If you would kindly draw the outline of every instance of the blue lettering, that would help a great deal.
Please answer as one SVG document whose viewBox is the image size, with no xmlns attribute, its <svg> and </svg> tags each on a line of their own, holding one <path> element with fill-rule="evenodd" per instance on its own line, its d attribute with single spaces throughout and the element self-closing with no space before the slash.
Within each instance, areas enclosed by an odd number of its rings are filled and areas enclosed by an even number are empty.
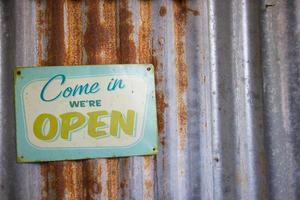
<svg viewBox="0 0 300 200">
<path fill-rule="evenodd" d="M 113 91 L 117 89 L 115 88 L 119 88 L 121 89 L 125 88 L 125 86 L 122 81 L 122 79 L 118 80 L 120 79 L 111 79 L 111 80 L 108 85 L 107 88 L 108 91 Z"/>
<path fill-rule="evenodd" d="M 61 77 L 61 85 L 63 85 L 65 81 L 65 76 L 63 74 L 59 74 L 53 77 L 46 83 L 42 89 L 40 94 L 40 98 L 44 101 L 49 102 L 54 100 L 58 98 L 61 94 L 61 92 L 55 97 L 51 99 L 46 99 L 44 96 L 45 91 L 51 82 L 55 79 L 59 77 Z"/>
<path fill-rule="evenodd" d="M 79 101 L 70 101 L 69 103 L 71 108 L 75 107 L 79 107 Z"/>
<path fill-rule="evenodd" d="M 61 74 L 58 74 L 53 77 L 46 83 L 42 89 L 40 94 L 40 98 L 44 101 L 48 102 L 53 101 L 60 97 L 61 96 L 65 98 L 72 96 L 87 94 L 94 93 L 98 92 L 100 89 L 100 84 L 97 82 L 95 82 L 91 85 L 88 84 L 90 83 L 87 83 L 83 85 L 78 85 L 78 84 L 73 87 L 71 87 L 69 86 L 64 89 L 61 89 L 61 90 L 55 97 L 48 99 L 45 98 L 46 91 L 52 81 L 56 79 L 61 79 L 60 84 L 61 85 L 63 85 L 65 83 L 66 79 L 65 75 Z M 71 107 L 73 106 L 71 105 L 70 105 Z"/>
<path fill-rule="evenodd" d="M 72 88 L 71 87 L 67 87 L 64 91 L 63 93 L 63 97 L 69 97 L 72 93 Z M 74 95 L 73 94 L 73 96 L 74 96 Z"/>
<path fill-rule="evenodd" d="M 91 93 L 95 93 L 99 91 L 100 90 L 99 85 L 99 84 L 100 83 L 96 82 L 92 84 L 90 90 Z"/>
</svg>

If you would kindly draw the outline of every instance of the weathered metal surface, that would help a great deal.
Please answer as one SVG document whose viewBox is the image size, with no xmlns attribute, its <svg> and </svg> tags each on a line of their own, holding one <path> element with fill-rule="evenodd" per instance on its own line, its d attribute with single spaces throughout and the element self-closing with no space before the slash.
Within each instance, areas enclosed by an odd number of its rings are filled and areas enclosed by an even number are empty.
<svg viewBox="0 0 300 200">
<path fill-rule="evenodd" d="M 300 2 L 296 0 L 285 1 L 267 0 L 245 0 L 153 1 L 61 1 L 30 0 L 8 1 L 3 0 L 0 4 L 1 40 L 1 108 L 1 133 L 0 137 L 1 169 L 0 187 L 2 199 L 222 199 L 300 199 L 300 190 L 299 121 L 300 116 L 299 67 L 299 24 Z M 107 63 L 153 63 L 156 69 L 156 84 L 160 145 L 158 156 L 55 162 L 44 164 L 15 164 L 15 143 L 12 71 L 15 65 L 30 66 L 51 65 L 100 64 Z"/>
<path fill-rule="evenodd" d="M 38 67 L 17 67 L 14 71 L 16 134 L 17 154 L 17 162 L 35 162 L 52 161 L 75 160 L 93 158 L 102 158 L 125 157 L 136 155 L 156 155 L 158 151 L 158 137 L 156 103 L 155 89 L 154 68 L 152 64 L 112 64 L 108 65 L 89 65 Z M 47 125 L 48 129 L 44 130 Z"/>
</svg>

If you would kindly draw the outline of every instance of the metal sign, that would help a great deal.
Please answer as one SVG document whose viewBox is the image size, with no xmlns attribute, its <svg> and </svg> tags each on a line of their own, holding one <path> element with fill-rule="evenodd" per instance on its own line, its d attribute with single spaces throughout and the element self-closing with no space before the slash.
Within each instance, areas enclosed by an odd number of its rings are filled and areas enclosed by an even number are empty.
<svg viewBox="0 0 300 200">
<path fill-rule="evenodd" d="M 95 66 L 74 66 L 52 67 L 18 67 L 15 71 L 15 93 L 16 115 L 17 149 L 17 162 L 25 162 L 64 160 L 105 157 L 112 157 L 153 154 L 157 153 L 157 127 L 154 78 L 154 69 L 152 65 L 97 65 Z"/>
</svg>

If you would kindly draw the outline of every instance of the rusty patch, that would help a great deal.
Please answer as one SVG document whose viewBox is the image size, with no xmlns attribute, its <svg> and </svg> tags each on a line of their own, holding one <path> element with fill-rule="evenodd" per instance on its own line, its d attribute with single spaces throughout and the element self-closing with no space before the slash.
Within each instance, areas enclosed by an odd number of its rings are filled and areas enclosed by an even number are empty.
<svg viewBox="0 0 300 200">
<path fill-rule="evenodd" d="M 63 164 L 64 169 L 63 170 L 63 174 L 60 175 L 64 177 L 64 178 L 66 194 L 67 195 L 67 199 L 78 199 L 82 198 L 82 162 L 80 161 L 64 161 Z"/>
<path fill-rule="evenodd" d="M 166 15 L 167 11 L 167 10 L 165 6 L 161 6 L 159 11 L 159 15 L 162 17 L 164 17 Z"/>
<path fill-rule="evenodd" d="M 164 116 L 166 108 L 168 105 L 166 102 L 164 94 L 164 92 L 161 88 L 160 90 L 162 83 L 163 85 L 164 78 L 162 74 L 163 74 L 163 65 L 162 63 L 158 63 L 158 61 L 156 57 L 152 56 L 152 63 L 154 66 L 155 70 L 155 74 L 156 94 L 156 99 L 157 115 L 158 129 L 160 144 L 164 146 L 165 144 L 165 138 L 164 134 L 165 124 Z"/>
<path fill-rule="evenodd" d="M 127 63 L 135 63 L 137 62 L 136 57 L 137 59 L 136 51 L 136 47 L 133 38 L 133 34 L 134 28 L 132 20 L 132 14 L 128 9 L 128 0 L 124 0 L 120 2 L 119 21 L 119 59 L 120 63 L 126 64 Z"/>
<path fill-rule="evenodd" d="M 162 92 L 157 92 L 156 95 L 157 110 L 158 124 L 158 132 L 161 133 L 164 131 L 164 116 L 165 110 L 168 105 L 165 100 L 164 93 Z"/>
<path fill-rule="evenodd" d="M 152 63 L 155 69 L 155 81 L 157 88 L 160 87 L 160 86 L 164 80 L 162 73 L 163 64 L 162 63 L 158 63 L 158 61 L 156 57 L 152 56 Z"/>
<path fill-rule="evenodd" d="M 144 196 L 145 198 L 143 199 L 147 199 L 149 200 L 153 199 L 153 194 L 152 196 L 153 192 L 152 193 L 153 189 L 153 181 L 151 180 L 145 180 L 144 183 L 146 190 Z"/>
<path fill-rule="evenodd" d="M 43 61 L 43 49 L 42 40 L 42 36 L 45 31 L 45 11 L 42 9 L 41 0 L 38 0 L 36 3 L 36 22 L 37 40 L 37 65 L 42 65 Z"/>
<path fill-rule="evenodd" d="M 145 180 L 145 187 L 148 188 L 152 188 L 153 186 L 153 182 L 151 180 L 147 180 L 146 182 Z"/>
<path fill-rule="evenodd" d="M 88 56 L 87 61 L 88 64 L 97 64 L 101 63 L 100 57 L 98 52 L 100 47 L 100 43 L 101 39 L 103 42 L 103 35 L 105 34 L 99 34 L 103 31 L 103 27 L 101 27 L 100 22 L 99 16 L 100 16 L 99 0 L 94 0 L 96 1 L 87 1 L 87 8 L 88 10 L 86 14 L 87 16 L 87 27 L 86 31 L 84 35 L 84 47 Z"/>
<path fill-rule="evenodd" d="M 124 180 L 123 179 L 120 183 L 120 188 L 123 189 L 128 186 L 128 183 Z"/>
<path fill-rule="evenodd" d="M 49 164 L 50 166 L 49 172 L 47 173 L 50 173 L 50 180 L 49 180 L 51 189 L 52 188 L 54 188 L 55 192 L 55 198 L 58 199 L 64 199 L 65 189 L 66 182 L 65 181 L 66 178 L 63 172 L 64 170 L 64 166 L 63 161 L 59 161 L 61 162 L 54 162 Z"/>
<path fill-rule="evenodd" d="M 201 14 L 200 13 L 198 10 L 190 8 L 187 5 L 187 1 L 185 0 L 181 1 L 183 0 L 175 0 L 174 3 L 175 4 L 179 5 L 180 9 L 180 11 L 182 14 L 187 16 L 188 13 L 191 12 L 193 16 L 197 16 Z M 175 10 L 174 12 L 176 12 Z"/>
<path fill-rule="evenodd" d="M 41 164 L 41 176 L 43 177 L 41 199 L 47 199 L 51 198 L 56 199 L 63 199 L 67 197 L 67 199 L 82 199 L 82 184 L 81 186 L 82 181 L 81 166 L 81 161 L 74 162 L 72 161 L 63 161 L 61 162 L 57 162 L 45 163 Z"/>
<path fill-rule="evenodd" d="M 173 5 L 174 5 L 175 30 L 175 38 L 176 60 L 176 81 L 177 103 L 177 116 L 178 128 L 180 148 L 181 150 L 185 148 L 186 144 L 187 132 L 187 111 L 186 104 L 184 99 L 185 91 L 188 85 L 188 78 L 187 67 L 185 62 L 184 39 L 187 18 L 186 7 L 186 1 L 181 2 L 175 1 Z"/>
<path fill-rule="evenodd" d="M 104 30 L 104 36 L 101 41 L 100 39 L 100 48 L 105 50 L 106 51 L 100 53 L 104 55 L 103 58 L 103 63 L 110 64 L 114 64 L 118 62 L 117 59 L 118 59 L 117 52 L 117 40 L 118 42 L 117 36 L 118 32 L 117 31 L 117 27 L 116 25 L 117 21 L 116 6 L 116 2 L 110 1 L 105 1 L 103 5 L 104 19 L 104 21 L 100 24 L 104 27 L 103 32 Z"/>
<path fill-rule="evenodd" d="M 69 65 L 75 65 L 82 64 L 83 52 L 83 41 L 82 26 L 81 17 L 82 19 L 81 8 L 81 2 L 79 1 L 68 1 L 66 2 L 67 8 L 67 24 L 68 30 L 67 45 L 66 50 L 65 61 L 63 61 Z"/>
<path fill-rule="evenodd" d="M 75 182 L 75 190 L 77 195 L 76 198 L 77 199 L 83 198 L 83 187 L 82 182 L 83 184 L 83 179 L 84 179 L 82 171 L 83 165 L 82 161 L 76 161 L 74 164 L 73 162 L 75 169 L 73 172 L 73 173 L 76 177 Z"/>
<path fill-rule="evenodd" d="M 129 185 L 129 181 L 128 177 L 130 177 L 129 174 L 129 158 L 120 158 L 119 161 L 120 168 L 121 168 L 123 173 L 119 173 L 123 176 L 120 177 L 120 195 L 120 199 L 128 199 L 129 197 L 128 187 Z"/>
<path fill-rule="evenodd" d="M 100 7 L 99 0 L 95 1 L 87 1 L 88 10 L 87 13 L 87 29 L 84 36 L 84 47 L 88 56 L 88 64 L 107 64 L 116 63 L 117 59 L 117 47 L 116 49 L 117 41 L 116 42 L 117 35 L 117 31 L 115 23 L 116 23 L 116 7 L 115 3 L 110 1 L 104 2 L 103 7 L 103 13 L 100 13 Z M 99 19 L 101 14 L 103 14 L 103 18 Z"/>
<path fill-rule="evenodd" d="M 60 0 L 58 1 L 47 1 L 46 13 L 45 14 L 47 26 L 46 30 L 46 38 L 48 38 L 47 50 L 47 58 L 46 62 L 41 63 L 43 64 L 48 65 L 63 65 L 64 63 L 65 50 L 64 39 L 64 24 L 62 23 L 64 20 L 64 1 Z"/>
<path fill-rule="evenodd" d="M 97 162 L 97 160 L 87 160 L 83 162 L 83 172 L 84 176 L 83 183 L 83 193 L 84 199 L 92 199 L 95 194 L 100 194 L 102 191 L 101 181 L 98 181 L 98 176 L 100 176 L 101 172 L 101 167 Z"/>
<path fill-rule="evenodd" d="M 145 156 L 144 159 L 144 187 L 144 199 L 153 199 L 153 192 L 154 186 L 153 179 L 151 171 L 152 171 L 152 167 L 154 160 L 154 156 Z"/>
<path fill-rule="evenodd" d="M 139 32 L 139 63 L 143 63 L 147 64 L 151 62 L 152 58 L 151 47 L 151 2 L 147 1 L 141 1 L 140 4 L 140 12 L 141 22 Z"/>
<path fill-rule="evenodd" d="M 41 200 L 47 200 L 48 198 L 48 184 L 49 186 L 48 179 L 48 165 L 46 163 L 42 163 L 40 166 L 40 173 L 42 178 L 41 187 Z"/>
<path fill-rule="evenodd" d="M 119 182 L 118 170 L 119 168 L 118 161 L 119 163 L 118 159 L 107 159 L 108 178 L 107 184 L 108 190 L 108 199 L 110 199 L 114 200 L 118 198 L 119 186 L 118 188 Z"/>
</svg>

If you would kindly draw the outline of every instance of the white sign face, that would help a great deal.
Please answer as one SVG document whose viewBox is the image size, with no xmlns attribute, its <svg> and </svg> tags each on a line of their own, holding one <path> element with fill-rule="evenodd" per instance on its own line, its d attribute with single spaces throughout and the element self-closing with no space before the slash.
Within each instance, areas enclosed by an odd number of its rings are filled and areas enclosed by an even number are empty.
<svg viewBox="0 0 300 200">
<path fill-rule="evenodd" d="M 22 162 L 56 160 L 121 156 L 157 153 L 157 130 L 153 65 L 106 65 L 104 66 L 60 67 L 30 68 L 18 68 L 16 72 L 16 102 L 18 161 Z"/>
</svg>

